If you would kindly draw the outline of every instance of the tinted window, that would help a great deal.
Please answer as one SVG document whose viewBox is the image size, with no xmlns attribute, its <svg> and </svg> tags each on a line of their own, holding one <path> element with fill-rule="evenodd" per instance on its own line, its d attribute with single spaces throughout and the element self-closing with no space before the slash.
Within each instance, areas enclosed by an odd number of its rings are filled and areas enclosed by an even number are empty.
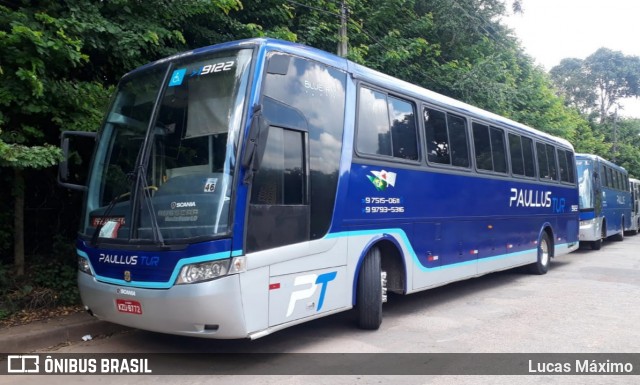
<svg viewBox="0 0 640 385">
<path fill-rule="evenodd" d="M 304 146 L 302 133 L 283 129 L 278 127 L 270 127 L 265 152 L 261 166 L 254 178 L 251 203 L 255 204 L 278 205 L 296 205 L 305 204 L 304 200 L 305 194 L 304 187 L 305 183 L 303 150 Z"/>
<path fill-rule="evenodd" d="M 491 150 L 491 144 L 489 134 L 489 127 L 478 123 L 473 123 L 472 127 L 473 131 L 476 163 L 478 169 L 487 170 L 493 170 L 493 166 Z"/>
<path fill-rule="evenodd" d="M 525 176 L 531 177 L 535 177 L 535 164 L 533 146 L 533 140 L 526 137 L 522 137 L 522 145 L 524 162 Z"/>
<path fill-rule="evenodd" d="M 575 183 L 575 165 L 574 156 L 573 152 L 569 151 L 565 151 L 565 155 L 567 160 L 568 180 L 571 183 Z"/>
<path fill-rule="evenodd" d="M 536 143 L 536 149 L 538 164 L 539 175 L 541 179 L 551 179 L 551 175 L 549 169 L 547 158 L 546 148 L 545 144 L 541 143 Z"/>
<path fill-rule="evenodd" d="M 555 147 L 552 146 L 548 144 L 546 146 L 547 157 L 549 169 L 550 177 L 554 180 L 558 180 L 558 173 L 556 159 L 556 152 Z"/>
<path fill-rule="evenodd" d="M 565 154 L 566 152 L 563 150 L 558 150 L 558 160 L 559 170 L 560 180 L 564 182 L 569 182 L 569 170 L 567 162 L 567 158 Z"/>
<path fill-rule="evenodd" d="M 386 94 L 365 88 L 360 88 L 358 123 L 357 151 L 361 153 L 391 156 L 391 144 L 390 131 L 386 98 Z"/>
<path fill-rule="evenodd" d="M 358 134 L 356 148 L 359 153 L 387 156 L 411 160 L 418 160 L 418 147 L 414 108 L 412 103 L 393 97 L 389 97 L 384 93 L 362 87 L 360 93 L 358 115 Z"/>
<path fill-rule="evenodd" d="M 452 165 L 462 167 L 469 167 L 470 165 L 468 147 L 466 119 L 454 115 L 448 114 L 447 117 L 451 149 Z"/>
<path fill-rule="evenodd" d="M 507 173 L 507 165 L 505 139 L 503 130 L 495 127 L 489 127 L 485 125 L 477 123 L 473 123 L 474 145 L 476 156 L 476 160 L 478 169 L 487 170 L 503 173 Z"/>
<path fill-rule="evenodd" d="M 506 155 L 504 134 L 503 130 L 491 126 L 491 143 L 494 171 L 502 173 L 506 173 L 507 171 Z"/>
<path fill-rule="evenodd" d="M 521 137 L 510 133 L 508 136 L 509 138 L 509 143 L 511 163 L 512 173 L 516 175 L 524 175 L 524 166 L 523 155 L 522 150 Z"/>
<path fill-rule="evenodd" d="M 393 153 L 394 157 L 411 160 L 418 160 L 417 130 L 416 126 L 414 109 L 411 103 L 390 96 L 388 105 L 391 119 L 391 134 Z"/>
<path fill-rule="evenodd" d="M 446 119 L 446 115 L 444 112 L 428 108 L 424 108 L 425 131 L 427 143 L 427 156 L 429 162 L 444 164 L 451 164 L 448 134 Z"/>
<path fill-rule="evenodd" d="M 449 114 L 430 108 L 424 108 L 425 131 L 427 142 L 428 161 L 434 163 L 445 164 L 463 167 L 470 167 L 468 151 L 466 120 L 461 117 Z"/>
</svg>

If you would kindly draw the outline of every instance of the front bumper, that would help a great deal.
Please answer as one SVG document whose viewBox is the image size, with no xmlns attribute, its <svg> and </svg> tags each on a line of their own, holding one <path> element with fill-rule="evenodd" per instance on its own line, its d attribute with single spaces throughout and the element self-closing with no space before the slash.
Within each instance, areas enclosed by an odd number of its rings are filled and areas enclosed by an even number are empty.
<svg viewBox="0 0 640 385">
<path fill-rule="evenodd" d="M 580 241 L 597 241 L 601 239 L 601 222 L 596 218 L 582 221 L 580 221 L 579 238 Z"/>
<path fill-rule="evenodd" d="M 242 305 L 239 274 L 232 275 L 206 282 L 173 286 L 168 289 L 150 289 L 118 286 L 97 281 L 92 275 L 78 272 L 78 280 L 82 301 L 89 311 L 99 319 L 135 328 L 164 333 L 209 338 L 227 339 L 248 337 Z M 132 314 L 119 311 L 115 300 L 135 301 L 140 304 L 141 314 Z"/>
</svg>

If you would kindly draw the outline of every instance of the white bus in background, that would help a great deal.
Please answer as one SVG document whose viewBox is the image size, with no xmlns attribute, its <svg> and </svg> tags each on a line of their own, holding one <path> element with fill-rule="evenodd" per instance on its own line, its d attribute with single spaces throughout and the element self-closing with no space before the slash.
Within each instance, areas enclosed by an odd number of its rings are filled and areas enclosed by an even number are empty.
<svg viewBox="0 0 640 385">
<path fill-rule="evenodd" d="M 631 193 L 632 206 L 631 221 L 630 228 L 626 229 L 632 234 L 637 234 L 640 229 L 640 180 L 632 178 L 629 178 L 630 189 Z"/>
</svg>

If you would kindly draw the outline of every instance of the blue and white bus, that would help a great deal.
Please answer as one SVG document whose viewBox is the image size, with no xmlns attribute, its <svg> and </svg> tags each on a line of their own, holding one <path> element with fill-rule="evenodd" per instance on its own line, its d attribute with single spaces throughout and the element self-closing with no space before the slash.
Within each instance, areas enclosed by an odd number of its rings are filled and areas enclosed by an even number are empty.
<svg viewBox="0 0 640 385">
<path fill-rule="evenodd" d="M 603 240 L 610 237 L 621 242 L 624 238 L 624 230 L 631 230 L 632 210 L 632 202 L 628 174 L 624 168 L 602 158 L 596 155 L 586 154 L 576 154 L 576 161 L 579 184 L 580 228 L 580 242 L 589 242 L 592 249 L 597 250 L 601 248 Z"/>
<path fill-rule="evenodd" d="M 122 78 L 99 135 L 86 188 L 86 200 L 77 246 L 81 298 L 87 310 L 100 319 L 152 331 L 211 338 L 256 338 L 302 322 L 355 308 L 360 328 L 378 329 L 387 292 L 408 294 L 501 270 L 524 266 L 535 274 L 546 274 L 551 259 L 578 248 L 578 194 L 573 147 L 568 142 L 504 118 L 385 75 L 326 52 L 296 44 L 269 39 L 255 39 L 216 45 L 172 56 L 134 70 Z M 63 143 L 74 135 L 66 132 Z"/>
</svg>

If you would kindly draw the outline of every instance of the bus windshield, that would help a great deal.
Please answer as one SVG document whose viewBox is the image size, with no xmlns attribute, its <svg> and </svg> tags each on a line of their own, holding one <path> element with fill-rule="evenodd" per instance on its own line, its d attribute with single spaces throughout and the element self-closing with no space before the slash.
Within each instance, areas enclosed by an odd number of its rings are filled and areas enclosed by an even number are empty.
<svg viewBox="0 0 640 385">
<path fill-rule="evenodd" d="M 593 162 L 588 160 L 576 160 L 576 164 L 578 173 L 579 193 L 579 206 L 581 210 L 589 210 L 594 208 L 593 181 Z"/>
<path fill-rule="evenodd" d="M 221 52 L 158 64 L 125 77 L 120 84 L 104 124 L 89 179 L 85 210 L 81 233 L 88 237 L 124 240 L 155 241 L 173 241 L 198 237 L 211 237 L 227 233 L 229 229 L 229 207 L 241 119 L 244 106 L 252 51 L 247 49 Z"/>
</svg>

